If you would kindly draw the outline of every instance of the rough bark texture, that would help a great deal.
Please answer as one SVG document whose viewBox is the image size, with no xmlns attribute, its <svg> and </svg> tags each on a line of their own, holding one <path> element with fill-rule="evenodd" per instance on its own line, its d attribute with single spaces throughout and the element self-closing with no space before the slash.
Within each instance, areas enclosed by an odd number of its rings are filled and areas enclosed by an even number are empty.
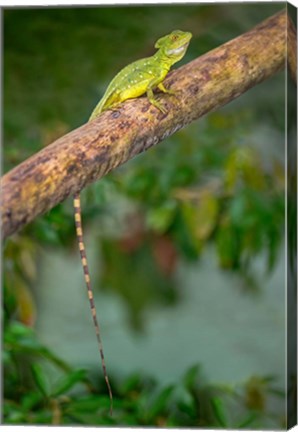
<svg viewBox="0 0 298 432">
<path fill-rule="evenodd" d="M 146 97 L 124 102 L 119 109 L 103 113 L 99 118 L 67 134 L 28 159 L 5 175 L 2 180 L 2 198 L 3 236 L 5 237 L 15 232 L 39 215 L 47 211 L 63 200 L 139 153 L 148 149 L 191 122 L 231 101 L 284 67 L 286 59 L 286 42 L 287 14 L 283 11 L 266 20 L 252 30 L 213 50 L 169 74 L 164 85 L 176 91 L 177 97 L 166 95 L 160 95 L 163 104 L 168 110 L 167 114 L 162 113 L 150 104 Z"/>
</svg>

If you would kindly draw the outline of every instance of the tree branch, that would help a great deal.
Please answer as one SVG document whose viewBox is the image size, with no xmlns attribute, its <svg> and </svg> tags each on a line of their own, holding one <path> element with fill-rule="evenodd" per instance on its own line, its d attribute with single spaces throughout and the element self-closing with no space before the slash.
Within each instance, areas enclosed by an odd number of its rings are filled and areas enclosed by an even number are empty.
<svg viewBox="0 0 298 432">
<path fill-rule="evenodd" d="M 127 101 L 116 110 L 104 112 L 99 118 L 78 128 L 57 140 L 13 169 L 2 178 L 2 196 L 3 236 L 5 237 L 17 231 L 36 217 L 49 210 L 57 204 L 139 153 L 146 150 L 191 122 L 231 101 L 283 68 L 285 64 L 287 16 L 284 10 L 266 20 L 250 31 L 202 56 L 170 73 L 164 85 L 176 91 L 177 96 L 163 95 L 158 96 L 168 111 L 165 115 L 149 103 L 145 97 Z"/>
</svg>

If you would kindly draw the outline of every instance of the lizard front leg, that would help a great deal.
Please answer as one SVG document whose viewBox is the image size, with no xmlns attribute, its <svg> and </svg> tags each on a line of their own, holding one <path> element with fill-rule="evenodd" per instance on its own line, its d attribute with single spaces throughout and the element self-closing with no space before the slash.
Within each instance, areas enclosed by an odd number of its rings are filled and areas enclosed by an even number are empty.
<svg viewBox="0 0 298 432">
<path fill-rule="evenodd" d="M 155 99 L 152 88 L 148 88 L 146 94 L 147 92 L 147 96 L 151 104 L 155 106 L 157 108 L 163 113 L 167 113 L 167 111 L 159 101 Z"/>
<path fill-rule="evenodd" d="M 155 99 L 152 88 L 156 87 L 157 86 L 159 90 L 160 90 L 164 93 L 172 95 L 176 97 L 177 97 L 177 95 L 175 91 L 167 89 L 164 87 L 163 82 L 158 82 L 160 83 L 156 84 L 156 81 L 151 83 L 147 90 L 147 96 L 151 104 L 152 104 L 158 108 L 158 109 L 164 113 L 168 112 L 167 111 L 158 100 Z"/>
</svg>

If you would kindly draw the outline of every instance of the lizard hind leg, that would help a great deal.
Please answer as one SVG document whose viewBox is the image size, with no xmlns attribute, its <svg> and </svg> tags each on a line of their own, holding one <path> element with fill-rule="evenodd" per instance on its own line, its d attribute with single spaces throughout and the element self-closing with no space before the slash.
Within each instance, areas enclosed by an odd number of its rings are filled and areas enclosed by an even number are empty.
<svg viewBox="0 0 298 432">
<path fill-rule="evenodd" d="M 160 83 L 159 83 L 157 87 L 163 92 L 168 94 L 176 96 L 174 95 L 176 95 L 175 91 L 171 90 L 165 88 L 162 82 Z"/>
<path fill-rule="evenodd" d="M 107 97 L 104 96 L 100 101 L 93 111 L 89 119 L 89 121 L 91 121 L 98 117 L 101 113 L 107 110 L 115 110 L 115 107 L 122 101 L 118 92 L 113 92 Z"/>
</svg>

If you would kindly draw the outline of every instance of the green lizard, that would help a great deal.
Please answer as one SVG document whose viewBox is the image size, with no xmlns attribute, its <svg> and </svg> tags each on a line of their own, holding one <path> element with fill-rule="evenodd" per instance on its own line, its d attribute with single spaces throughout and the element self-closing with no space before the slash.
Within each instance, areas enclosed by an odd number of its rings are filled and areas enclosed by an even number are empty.
<svg viewBox="0 0 298 432">
<path fill-rule="evenodd" d="M 166 93 L 174 93 L 164 88 L 162 83 L 169 71 L 172 65 L 182 59 L 185 54 L 191 38 L 193 34 L 177 30 L 157 40 L 154 47 L 159 49 L 153 56 L 135 61 L 121 70 L 110 83 L 104 95 L 92 113 L 89 120 L 92 120 L 98 116 L 104 111 L 114 107 L 125 100 L 138 97 L 146 93 L 148 98 L 151 103 L 163 112 L 166 112 L 165 108 L 154 98 L 153 89 L 157 87 L 162 91 Z"/>
<path fill-rule="evenodd" d="M 165 93 L 174 93 L 166 89 L 162 83 L 169 71 L 172 65 L 179 61 L 185 54 L 192 35 L 190 32 L 185 32 L 177 30 L 157 40 L 154 47 L 159 49 L 153 56 L 136 61 L 130 64 L 120 71 L 111 82 L 102 98 L 90 116 L 89 121 L 93 120 L 101 114 L 105 110 L 113 108 L 125 100 L 138 97 L 146 93 L 150 103 L 164 113 L 166 112 L 165 108 L 154 98 L 153 90 L 157 87 Z M 84 243 L 81 216 L 80 193 L 74 195 L 74 206 L 76 231 L 87 290 L 100 353 L 103 371 L 108 390 L 111 403 L 110 411 L 112 414 L 112 405 L 113 397 L 106 369 L 100 332 L 90 280 L 90 276 Z"/>
</svg>

